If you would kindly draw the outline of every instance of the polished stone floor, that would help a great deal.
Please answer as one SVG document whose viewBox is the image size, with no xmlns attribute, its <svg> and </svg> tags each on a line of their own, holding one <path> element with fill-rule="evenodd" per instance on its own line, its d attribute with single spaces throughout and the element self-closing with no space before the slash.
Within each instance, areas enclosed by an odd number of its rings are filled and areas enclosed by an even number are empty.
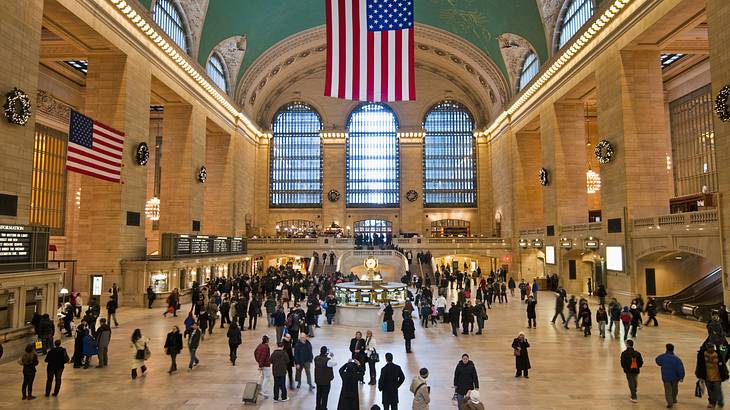
<svg viewBox="0 0 730 410">
<path fill-rule="evenodd" d="M 410 380 L 420 367 L 430 368 L 431 410 L 454 408 L 452 380 L 454 368 L 463 352 L 469 352 L 478 369 L 481 395 L 487 409 L 659 409 L 665 406 L 658 367 L 654 363 L 654 357 L 663 352 L 665 342 L 675 343 L 677 355 L 684 360 L 688 375 L 680 387 L 678 409 L 704 408 L 707 401 L 693 397 L 695 353 L 706 334 L 702 323 L 660 315 L 660 326 L 640 329 L 635 344 L 646 360 L 639 381 L 639 402 L 634 404 L 629 401 L 628 389 L 618 359 L 624 343 L 612 338 L 600 339 L 596 328 L 593 336 L 584 338 L 581 332 L 551 325 L 553 294 L 541 293 L 537 329 L 527 329 L 524 308 L 519 302 L 493 306 L 489 313 L 485 335 L 453 337 L 445 324 L 423 330 L 418 323 L 412 354 L 405 355 L 401 332 L 385 334 L 374 328 L 381 356 L 392 351 L 396 363 L 402 366 L 407 378 L 400 391 L 401 409 L 411 409 Z M 66 369 L 60 395 L 56 398 L 44 398 L 45 364 L 40 365 L 35 385 L 36 401 L 21 401 L 20 387 L 22 378 L 19 366 L 14 361 L 0 366 L 0 408 L 115 409 L 219 409 L 252 408 L 241 404 L 242 383 L 257 379 L 257 370 L 253 357 L 253 350 L 263 334 L 275 334 L 265 323 L 255 331 L 244 331 L 244 343 L 239 350 L 239 363 L 233 368 L 228 361 L 227 339 L 222 331 L 216 327 L 213 337 L 207 337 L 199 350 L 200 366 L 189 372 L 185 367 L 188 357 L 185 350 L 178 359 L 181 369 L 177 374 L 167 375 L 168 359 L 162 349 L 166 332 L 174 324 L 182 325 L 183 317 L 163 318 L 159 310 L 121 309 L 118 315 L 122 323 L 118 329 L 114 329 L 108 369 Z M 129 338 L 134 328 L 140 328 L 151 340 L 152 354 L 148 375 L 133 381 L 128 377 L 132 352 L 129 347 Z M 324 324 L 312 341 L 317 352 L 322 344 L 330 347 L 341 364 L 348 356 L 349 340 L 357 329 L 339 325 L 329 326 Z M 514 377 L 514 360 L 510 344 L 519 331 L 525 331 L 531 344 L 530 355 L 533 367 L 529 380 Z M 314 409 L 315 393 L 304 388 L 290 392 L 291 402 L 277 404 L 270 398 L 255 406 L 262 409 Z M 363 385 L 360 392 L 361 409 L 369 409 L 372 404 L 380 404 L 380 395 L 374 387 Z M 330 396 L 329 409 L 336 409 L 341 380 L 336 376 Z M 70 350 L 74 349 L 69 339 L 64 345 Z"/>
</svg>

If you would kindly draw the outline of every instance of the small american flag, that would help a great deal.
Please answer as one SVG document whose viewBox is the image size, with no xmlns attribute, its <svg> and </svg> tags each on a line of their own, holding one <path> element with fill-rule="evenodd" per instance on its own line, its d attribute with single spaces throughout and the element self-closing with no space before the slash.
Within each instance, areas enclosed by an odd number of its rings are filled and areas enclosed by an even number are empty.
<svg viewBox="0 0 730 410">
<path fill-rule="evenodd" d="M 119 183 L 121 179 L 121 172 L 125 134 L 72 110 L 70 118 L 69 138 L 66 167 L 68 171 L 76 172 L 105 180 Z"/>
<path fill-rule="evenodd" d="M 375 102 L 394 101 L 415 100 L 414 52 L 414 9 L 413 0 L 326 0 L 327 57 L 325 95 L 343 99 Z"/>
</svg>

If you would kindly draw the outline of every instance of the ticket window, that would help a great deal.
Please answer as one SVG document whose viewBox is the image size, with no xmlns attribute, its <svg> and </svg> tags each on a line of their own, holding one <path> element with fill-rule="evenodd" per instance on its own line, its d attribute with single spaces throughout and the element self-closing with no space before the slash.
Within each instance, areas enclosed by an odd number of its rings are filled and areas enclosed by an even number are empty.
<svg viewBox="0 0 730 410">
<path fill-rule="evenodd" d="M 25 324 L 29 324 L 33 318 L 34 314 L 38 312 L 39 314 L 41 311 L 41 305 L 43 298 L 41 289 L 32 289 L 26 291 L 25 308 Z"/>
<path fill-rule="evenodd" d="M 155 272 L 150 277 L 150 284 L 152 288 L 155 293 L 161 293 L 169 291 L 169 272 Z"/>
<path fill-rule="evenodd" d="M 14 293 L 9 292 L 5 291 L 0 291 L 0 330 L 7 329 L 11 328 L 13 324 L 13 312 L 15 300 Z"/>
</svg>

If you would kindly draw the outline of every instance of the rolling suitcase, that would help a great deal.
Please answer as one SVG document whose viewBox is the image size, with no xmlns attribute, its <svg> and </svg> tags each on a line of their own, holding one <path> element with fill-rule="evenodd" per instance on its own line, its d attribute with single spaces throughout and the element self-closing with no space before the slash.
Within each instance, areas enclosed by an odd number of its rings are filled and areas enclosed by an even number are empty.
<svg viewBox="0 0 730 410">
<path fill-rule="evenodd" d="M 243 390 L 243 396 L 242 401 L 246 404 L 256 404 L 259 392 L 259 384 L 255 382 L 245 382 Z"/>
</svg>

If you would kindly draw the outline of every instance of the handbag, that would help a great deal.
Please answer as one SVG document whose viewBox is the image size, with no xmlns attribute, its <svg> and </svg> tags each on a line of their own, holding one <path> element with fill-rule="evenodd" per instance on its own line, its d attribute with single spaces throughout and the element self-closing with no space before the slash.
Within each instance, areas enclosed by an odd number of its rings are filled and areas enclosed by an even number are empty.
<svg viewBox="0 0 730 410">
<path fill-rule="evenodd" d="M 388 331 L 387 322 L 383 321 L 381 325 L 381 329 L 383 332 L 387 332 Z"/>
<path fill-rule="evenodd" d="M 514 349 L 514 356 L 519 357 L 521 354 L 521 350 L 519 349 Z"/>
<path fill-rule="evenodd" d="M 145 346 L 143 350 L 144 354 L 144 360 L 148 360 L 151 356 L 151 352 L 146 343 Z"/>
<path fill-rule="evenodd" d="M 380 361 L 379 355 L 376 350 L 373 350 L 370 354 L 369 359 L 371 362 L 376 363 Z"/>
<path fill-rule="evenodd" d="M 145 356 L 145 350 L 143 349 L 138 349 L 136 352 L 135 359 L 138 360 L 144 360 Z"/>
<path fill-rule="evenodd" d="M 35 343 L 35 350 L 42 350 L 43 348 L 43 342 L 40 340 L 36 340 Z"/>
<path fill-rule="evenodd" d="M 702 398 L 702 397 L 704 393 L 704 384 L 703 380 L 699 379 L 700 380 L 697 380 L 695 388 L 695 397 Z"/>
</svg>

